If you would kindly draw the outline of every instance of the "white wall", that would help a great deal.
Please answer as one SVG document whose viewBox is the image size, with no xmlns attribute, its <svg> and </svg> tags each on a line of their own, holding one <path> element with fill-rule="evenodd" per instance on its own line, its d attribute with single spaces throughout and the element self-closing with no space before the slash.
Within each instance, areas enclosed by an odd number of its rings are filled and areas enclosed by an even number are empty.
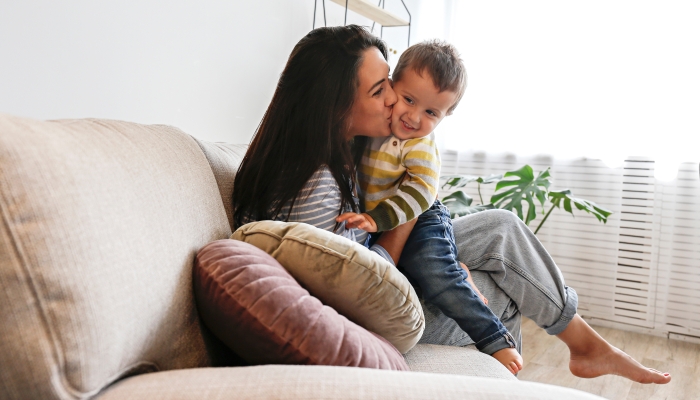
<svg viewBox="0 0 700 400">
<path fill-rule="evenodd" d="M 204 0 L 193 2 L 178 1 L 130 0 L 118 2 L 28 0 L 3 3 L 0 13 L 0 112 L 40 119 L 75 118 L 94 117 L 127 120 L 141 123 L 174 125 L 195 136 L 206 140 L 245 143 L 249 142 L 273 94 L 277 80 L 295 43 L 312 28 L 313 0 L 218 1 Z M 391 47 L 401 50 L 406 47 L 406 28 L 385 29 L 385 37 Z M 328 25 L 343 24 L 344 8 L 326 0 Z M 399 15 L 405 15 L 399 0 L 388 0 L 386 6 Z M 370 26 L 370 21 L 350 12 L 347 22 Z M 420 0 L 406 2 L 416 16 Z M 318 1 L 317 26 L 323 22 L 321 3 Z"/>
</svg>

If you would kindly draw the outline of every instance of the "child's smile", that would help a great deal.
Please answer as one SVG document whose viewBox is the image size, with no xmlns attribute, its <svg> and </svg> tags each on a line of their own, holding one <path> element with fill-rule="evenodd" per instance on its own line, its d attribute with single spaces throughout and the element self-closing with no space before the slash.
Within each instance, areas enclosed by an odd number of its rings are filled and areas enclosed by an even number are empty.
<svg viewBox="0 0 700 400">
<path fill-rule="evenodd" d="M 410 125 L 409 124 L 402 120 L 403 125 L 406 130 L 414 130 L 415 128 Z"/>
</svg>

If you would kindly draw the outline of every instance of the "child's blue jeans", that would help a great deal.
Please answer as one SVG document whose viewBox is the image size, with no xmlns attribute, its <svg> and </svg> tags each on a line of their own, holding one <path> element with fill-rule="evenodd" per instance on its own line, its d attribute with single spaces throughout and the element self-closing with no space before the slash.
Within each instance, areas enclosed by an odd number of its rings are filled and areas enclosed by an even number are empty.
<svg viewBox="0 0 700 400">
<path fill-rule="evenodd" d="M 407 276 L 425 302 L 434 305 L 444 314 L 454 320 L 469 336 L 475 342 L 477 349 L 489 355 L 501 349 L 516 347 L 516 341 L 499 319 L 483 302 L 466 280 L 468 274 L 461 267 L 458 260 L 451 218 L 446 208 L 437 200 L 430 208 L 420 215 L 406 243 L 399 262 L 399 267 Z"/>
</svg>

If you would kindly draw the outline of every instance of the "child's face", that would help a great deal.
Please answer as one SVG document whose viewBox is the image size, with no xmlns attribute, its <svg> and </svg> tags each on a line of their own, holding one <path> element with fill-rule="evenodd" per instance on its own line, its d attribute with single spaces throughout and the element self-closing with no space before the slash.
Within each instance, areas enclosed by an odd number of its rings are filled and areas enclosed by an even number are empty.
<svg viewBox="0 0 700 400">
<path fill-rule="evenodd" d="M 394 105 L 391 126 L 392 134 L 401 139 L 421 138 L 429 135 L 446 115 L 448 110 L 456 102 L 456 93 L 449 91 L 439 92 L 428 73 L 424 72 L 422 76 L 412 69 L 408 67 L 400 81 L 394 83 L 394 89 L 399 101 Z"/>
</svg>

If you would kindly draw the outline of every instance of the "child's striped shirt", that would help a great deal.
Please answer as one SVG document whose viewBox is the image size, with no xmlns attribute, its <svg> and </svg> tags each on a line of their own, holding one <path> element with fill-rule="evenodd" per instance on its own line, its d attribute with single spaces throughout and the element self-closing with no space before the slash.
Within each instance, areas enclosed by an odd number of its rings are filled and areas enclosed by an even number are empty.
<svg viewBox="0 0 700 400">
<path fill-rule="evenodd" d="M 392 136 L 385 138 L 372 138 L 365 151 L 358 169 L 358 176 L 366 211 L 376 222 L 378 231 L 390 230 L 415 218 L 429 208 L 436 199 L 440 168 L 440 158 L 434 139 L 434 133 L 422 138 L 402 140 Z M 406 173 L 407 179 L 402 179 Z"/>
</svg>

